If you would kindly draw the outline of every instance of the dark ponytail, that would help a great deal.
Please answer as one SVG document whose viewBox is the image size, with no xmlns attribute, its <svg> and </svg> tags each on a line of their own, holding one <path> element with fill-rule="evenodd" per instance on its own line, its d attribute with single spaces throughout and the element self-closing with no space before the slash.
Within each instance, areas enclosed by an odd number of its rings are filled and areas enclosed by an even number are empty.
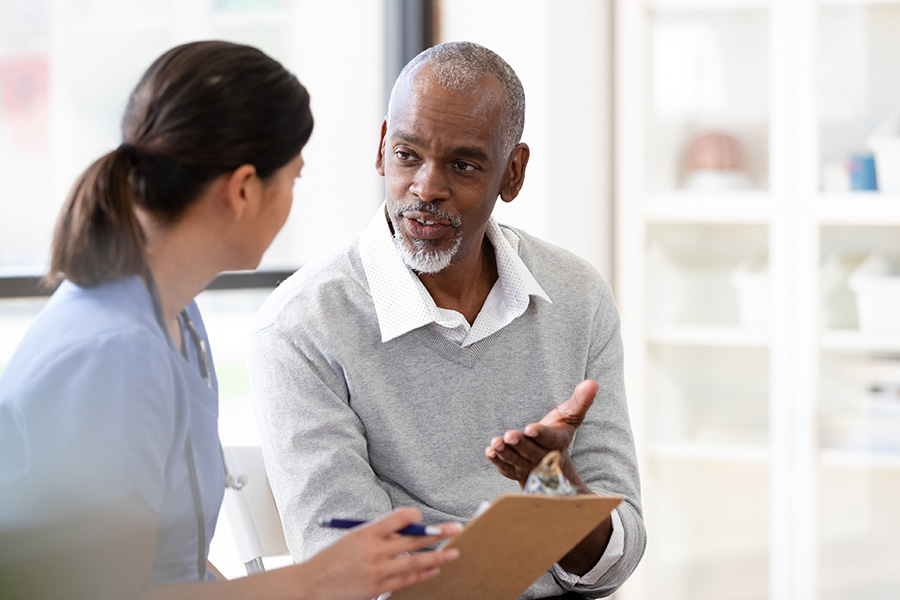
<svg viewBox="0 0 900 600">
<path fill-rule="evenodd" d="M 59 282 L 59 274 L 82 286 L 92 287 L 123 274 L 140 273 L 144 267 L 143 250 L 143 234 L 133 209 L 132 191 L 129 182 L 129 172 L 133 164 L 133 159 L 125 148 L 120 147 L 95 161 L 76 181 L 57 220 L 52 243 L 49 273 L 44 282 L 51 286 Z"/>
<path fill-rule="evenodd" d="M 260 178 L 267 178 L 299 154 L 311 135 L 313 124 L 308 93 L 299 81 L 276 61 L 253 47 L 225 42 L 195 42 L 173 48 L 157 59 L 147 70 L 130 97 L 122 122 L 123 144 L 91 165 L 77 180 L 58 218 L 53 240 L 49 273 L 44 281 L 52 285 L 64 277 L 87 288 L 124 276 L 144 274 L 144 236 L 133 207 L 139 207 L 164 222 L 174 222 L 214 179 L 245 164 L 254 165 Z"/>
</svg>

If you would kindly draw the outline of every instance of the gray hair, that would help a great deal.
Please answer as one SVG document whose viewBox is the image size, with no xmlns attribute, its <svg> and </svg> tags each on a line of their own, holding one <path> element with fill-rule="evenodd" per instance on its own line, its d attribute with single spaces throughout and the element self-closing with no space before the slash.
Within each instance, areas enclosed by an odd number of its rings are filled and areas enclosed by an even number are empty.
<svg viewBox="0 0 900 600">
<path fill-rule="evenodd" d="M 496 78 L 504 90 L 507 102 L 506 119 L 504 126 L 504 141 L 507 151 L 511 151 L 514 146 L 521 141 L 524 126 L 525 108 L 525 94 L 520 80 L 510 65 L 500 56 L 486 47 L 471 42 L 457 41 L 437 45 L 424 50 L 406 64 L 399 75 L 392 89 L 388 107 L 388 121 L 392 115 L 395 95 L 399 85 L 414 68 L 421 64 L 429 61 L 436 82 L 444 89 L 457 90 L 470 90 L 482 76 L 488 74 Z"/>
</svg>

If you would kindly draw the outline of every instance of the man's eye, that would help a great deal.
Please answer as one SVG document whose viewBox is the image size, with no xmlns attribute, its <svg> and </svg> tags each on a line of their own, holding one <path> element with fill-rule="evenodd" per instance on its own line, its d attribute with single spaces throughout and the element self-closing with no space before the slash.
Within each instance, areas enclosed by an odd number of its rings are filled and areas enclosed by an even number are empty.
<svg viewBox="0 0 900 600">
<path fill-rule="evenodd" d="M 398 150 L 396 151 L 395 152 L 395 156 L 400 160 L 409 160 L 411 155 L 407 152 L 399 150 Z"/>
<path fill-rule="evenodd" d="M 475 166 L 471 164 L 464 161 L 458 161 L 454 164 L 458 170 L 465 171 L 470 171 L 475 170 Z"/>
</svg>

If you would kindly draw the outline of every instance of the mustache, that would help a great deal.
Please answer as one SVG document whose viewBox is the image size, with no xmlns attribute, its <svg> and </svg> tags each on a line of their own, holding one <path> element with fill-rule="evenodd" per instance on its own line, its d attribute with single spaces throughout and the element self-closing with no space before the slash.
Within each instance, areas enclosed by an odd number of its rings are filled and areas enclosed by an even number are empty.
<svg viewBox="0 0 900 600">
<path fill-rule="evenodd" d="M 411 205 L 395 208 L 394 213 L 394 217 L 398 219 L 403 218 L 404 213 L 408 211 L 413 211 L 427 213 L 432 215 L 437 219 L 444 220 L 450 223 L 452 226 L 457 228 L 461 226 L 461 220 L 458 216 L 444 212 L 430 203 L 422 201 L 418 201 Z"/>
</svg>

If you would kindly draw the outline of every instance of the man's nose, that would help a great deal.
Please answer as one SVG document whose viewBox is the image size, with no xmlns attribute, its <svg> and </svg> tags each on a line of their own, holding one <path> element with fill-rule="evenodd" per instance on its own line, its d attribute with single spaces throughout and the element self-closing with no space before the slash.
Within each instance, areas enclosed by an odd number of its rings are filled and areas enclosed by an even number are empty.
<svg viewBox="0 0 900 600">
<path fill-rule="evenodd" d="M 417 171 L 413 180 L 410 191 L 423 201 L 430 202 L 447 199 L 449 196 L 449 189 L 446 174 L 440 167 L 432 162 L 424 162 Z"/>
</svg>

